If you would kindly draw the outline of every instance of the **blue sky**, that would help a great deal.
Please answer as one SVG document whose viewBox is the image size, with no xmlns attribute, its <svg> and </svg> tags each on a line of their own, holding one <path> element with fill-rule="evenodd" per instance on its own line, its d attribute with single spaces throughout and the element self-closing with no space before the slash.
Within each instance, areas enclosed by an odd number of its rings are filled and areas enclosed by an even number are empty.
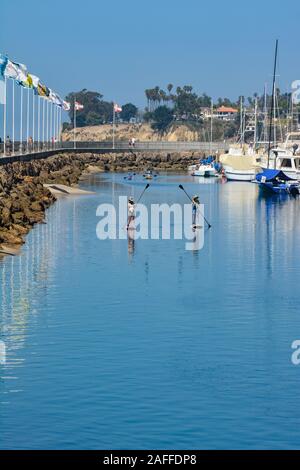
<svg viewBox="0 0 300 470">
<path fill-rule="evenodd" d="M 271 82 L 275 38 L 279 39 L 279 50 L 278 79 L 281 89 L 286 90 L 293 79 L 300 79 L 299 32 L 300 9 L 299 2 L 288 0 L 279 4 L 254 0 L 247 2 L 231 0 L 217 2 L 193 0 L 111 1 L 87 0 L 80 2 L 65 0 L 46 2 L 39 0 L 1 0 L 0 50 L 13 59 L 26 64 L 29 70 L 40 77 L 50 87 L 63 96 L 70 91 L 86 88 L 102 92 L 105 98 L 123 103 L 131 101 L 140 106 L 145 106 L 144 89 L 157 85 L 164 86 L 171 82 L 177 85 L 191 84 L 199 92 L 205 92 L 214 97 L 225 96 L 235 98 L 242 94 L 248 96 L 257 91 L 262 91 L 265 82 Z"/>
</svg>

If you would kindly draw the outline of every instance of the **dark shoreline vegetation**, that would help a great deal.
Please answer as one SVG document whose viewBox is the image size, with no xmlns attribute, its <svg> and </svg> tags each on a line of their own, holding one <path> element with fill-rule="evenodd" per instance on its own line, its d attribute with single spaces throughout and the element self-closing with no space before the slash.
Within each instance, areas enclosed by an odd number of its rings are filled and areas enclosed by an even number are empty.
<svg viewBox="0 0 300 470">
<path fill-rule="evenodd" d="M 206 118 L 213 108 L 213 114 L 221 106 L 230 107 L 237 110 L 235 118 L 229 121 L 214 119 L 213 140 L 224 138 L 229 139 L 238 137 L 240 125 L 240 107 L 242 102 L 245 112 L 245 125 L 251 122 L 250 114 L 254 113 L 256 100 L 257 100 L 259 122 L 265 119 L 264 113 L 270 114 L 272 98 L 271 94 L 265 94 L 263 90 L 248 97 L 240 96 L 235 100 L 221 97 L 213 101 L 211 97 L 205 93 L 198 94 L 191 85 L 177 86 L 177 88 L 170 82 L 165 89 L 158 86 L 144 90 L 147 105 L 142 110 L 132 103 L 119 103 L 122 108 L 122 112 L 116 115 L 117 122 L 131 122 L 132 118 L 135 122 L 144 122 L 149 123 L 154 131 L 164 134 L 168 132 L 170 126 L 184 124 L 193 129 L 198 131 L 199 135 L 210 130 L 210 120 Z M 84 108 L 76 113 L 76 127 L 96 126 L 111 123 L 113 119 L 113 102 L 104 100 L 104 96 L 100 92 L 84 89 L 77 92 L 70 92 L 66 97 L 66 101 L 72 103 L 76 100 L 83 104 Z M 282 92 L 276 88 L 276 100 L 277 116 L 281 122 L 276 124 L 280 133 L 280 127 L 290 126 L 290 115 L 293 110 L 295 122 L 300 122 L 300 105 L 292 105 L 292 92 Z M 62 130 L 69 130 L 73 128 L 74 122 L 74 110 L 72 105 L 69 114 L 70 123 L 65 122 Z M 258 127 L 261 132 L 261 126 L 260 122 Z"/>
<path fill-rule="evenodd" d="M 155 154 L 145 152 L 137 155 L 133 153 L 123 154 L 108 154 L 100 156 L 93 154 L 61 154 L 43 159 L 5 164 L 0 166 L 0 251 L 7 247 L 20 247 L 24 242 L 24 237 L 35 224 L 44 222 L 46 209 L 56 201 L 56 197 L 42 185 L 54 183 L 71 186 L 77 184 L 82 176 L 90 172 L 92 166 L 94 171 L 105 172 L 125 172 L 132 171 L 141 173 L 150 166 L 158 171 L 185 171 L 188 165 L 196 162 L 199 158 L 199 153 L 195 154 L 190 152 L 174 153 L 159 152 Z"/>
</svg>

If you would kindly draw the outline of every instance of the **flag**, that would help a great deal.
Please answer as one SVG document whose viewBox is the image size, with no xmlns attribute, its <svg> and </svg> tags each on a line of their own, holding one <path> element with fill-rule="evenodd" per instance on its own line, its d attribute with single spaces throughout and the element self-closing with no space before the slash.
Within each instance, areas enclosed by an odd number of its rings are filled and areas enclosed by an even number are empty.
<svg viewBox="0 0 300 470">
<path fill-rule="evenodd" d="M 56 105 L 59 107 L 63 107 L 63 101 L 59 95 L 58 94 L 54 94 L 56 95 Z"/>
<path fill-rule="evenodd" d="M 33 88 L 33 80 L 32 76 L 28 73 L 24 76 L 20 75 L 20 79 L 18 81 L 19 85 L 20 85 L 27 88 Z"/>
<path fill-rule="evenodd" d="M 2 103 L 2 105 L 6 104 L 6 99 L 5 86 L 5 82 L 1 77 L 0 75 L 0 106 Z"/>
<path fill-rule="evenodd" d="M 65 101 L 63 101 L 63 108 L 65 111 L 69 111 L 71 107 L 70 103 Z"/>
<path fill-rule="evenodd" d="M 4 76 L 4 72 L 8 61 L 8 58 L 2 54 L 0 54 L 0 76 Z"/>
<path fill-rule="evenodd" d="M 30 78 L 27 76 L 30 74 L 28 74 L 26 66 L 23 64 L 13 62 L 8 59 L 7 62 L 4 72 L 4 76 L 8 78 L 13 79 L 19 82 L 21 85 L 30 87 Z M 32 82 L 31 85 L 32 87 Z"/>
<path fill-rule="evenodd" d="M 37 88 L 37 93 L 40 97 L 41 96 L 45 98 L 48 98 L 50 94 L 50 90 L 44 85 L 40 82 L 39 81 Z"/>
<path fill-rule="evenodd" d="M 40 80 L 39 77 L 36 76 L 32 74 L 30 76 L 32 81 L 32 85 L 35 90 L 37 90 L 38 89 L 38 85 Z"/>
<path fill-rule="evenodd" d="M 61 98 L 57 95 L 58 94 L 52 91 L 54 90 L 49 89 L 50 93 L 49 94 L 49 100 L 54 104 L 61 107 L 62 106 L 62 102 Z"/>
<path fill-rule="evenodd" d="M 114 111 L 115 113 L 119 113 L 122 112 L 122 107 L 115 103 L 114 106 Z"/>
<path fill-rule="evenodd" d="M 76 101 L 75 102 L 74 107 L 76 111 L 82 110 L 84 107 L 83 105 Z"/>
</svg>

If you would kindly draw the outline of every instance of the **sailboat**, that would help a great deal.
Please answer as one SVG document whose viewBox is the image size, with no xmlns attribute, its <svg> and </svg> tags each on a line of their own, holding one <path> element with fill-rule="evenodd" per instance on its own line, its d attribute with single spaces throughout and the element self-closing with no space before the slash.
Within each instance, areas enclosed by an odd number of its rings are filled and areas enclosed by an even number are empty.
<svg viewBox="0 0 300 470">
<path fill-rule="evenodd" d="M 262 167 L 264 171 L 255 178 L 264 191 L 276 193 L 290 193 L 294 195 L 299 194 L 299 184 L 292 180 L 300 179 L 300 156 L 296 154 L 299 146 L 296 141 L 292 144 L 293 152 L 289 147 L 289 142 L 293 142 L 288 133 L 285 148 L 271 148 L 272 128 L 274 114 L 276 89 L 275 88 L 275 82 L 277 61 L 278 45 L 278 39 L 276 41 L 274 65 L 273 82 L 272 103 L 269 121 L 269 137 L 267 159 L 267 164 L 266 168 Z M 275 138 L 275 126 L 274 129 L 274 142 Z"/>
<path fill-rule="evenodd" d="M 258 166 L 257 162 L 258 156 L 256 152 L 257 130 L 257 98 L 255 102 L 255 107 L 254 120 L 250 121 L 246 127 L 245 122 L 246 113 L 243 106 L 243 102 L 241 97 L 240 106 L 240 140 L 238 144 L 229 148 L 229 152 L 220 156 L 220 161 L 223 166 L 225 174 L 228 180 L 239 181 L 253 181 L 258 171 Z M 254 133 L 254 144 L 250 145 L 245 144 L 245 133 Z"/>
<path fill-rule="evenodd" d="M 268 168 L 278 170 L 280 170 L 284 173 L 290 178 L 294 180 L 300 180 L 300 155 L 299 151 L 300 139 L 300 132 L 292 132 L 287 134 L 286 140 L 283 146 L 277 146 L 270 150 L 269 165 L 268 163 L 268 159 L 266 156 L 262 161 L 261 167 L 264 170 Z"/>
<path fill-rule="evenodd" d="M 211 105 L 210 128 L 210 146 L 209 144 L 210 155 L 206 158 L 200 160 L 198 165 L 194 166 L 191 166 L 187 169 L 191 172 L 192 176 L 207 177 L 214 177 L 219 176 L 218 168 L 215 162 L 215 157 L 212 156 L 212 149 L 213 127 L 213 103 L 211 100 Z"/>
</svg>

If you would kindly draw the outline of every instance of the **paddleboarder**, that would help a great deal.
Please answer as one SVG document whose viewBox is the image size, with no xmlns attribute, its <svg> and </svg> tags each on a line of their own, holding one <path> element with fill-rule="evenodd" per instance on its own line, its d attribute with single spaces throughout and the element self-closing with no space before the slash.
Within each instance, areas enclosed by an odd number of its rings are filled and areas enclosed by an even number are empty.
<svg viewBox="0 0 300 470">
<path fill-rule="evenodd" d="M 128 200 L 128 217 L 127 230 L 128 230 L 131 223 L 132 222 L 135 220 L 135 205 L 134 200 L 131 196 Z"/>
<path fill-rule="evenodd" d="M 196 228 L 197 224 L 196 225 L 197 219 L 197 215 L 198 207 L 200 203 L 198 195 L 194 195 L 192 198 L 192 227 L 195 228 Z"/>
</svg>

